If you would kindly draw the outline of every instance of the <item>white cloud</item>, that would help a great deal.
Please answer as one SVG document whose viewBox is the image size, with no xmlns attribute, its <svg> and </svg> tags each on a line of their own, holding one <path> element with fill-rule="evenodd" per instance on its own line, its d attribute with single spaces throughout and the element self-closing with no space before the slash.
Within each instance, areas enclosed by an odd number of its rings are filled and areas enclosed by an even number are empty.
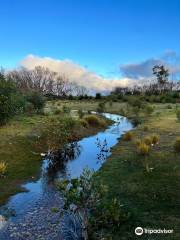
<svg viewBox="0 0 180 240">
<path fill-rule="evenodd" d="M 53 71 L 55 71 L 61 74 L 66 76 L 69 80 L 86 87 L 91 90 L 106 92 L 107 91 L 111 91 L 114 87 L 119 86 L 125 86 L 129 85 L 132 81 L 132 79 L 126 78 L 128 77 L 122 78 L 107 79 L 100 76 L 98 75 L 94 72 L 89 71 L 85 68 L 79 65 L 68 59 L 63 60 L 59 60 L 47 57 L 42 57 L 31 55 L 29 55 L 23 59 L 20 64 L 20 65 L 29 69 L 32 69 L 37 66 L 41 66 L 46 67 Z"/>
</svg>

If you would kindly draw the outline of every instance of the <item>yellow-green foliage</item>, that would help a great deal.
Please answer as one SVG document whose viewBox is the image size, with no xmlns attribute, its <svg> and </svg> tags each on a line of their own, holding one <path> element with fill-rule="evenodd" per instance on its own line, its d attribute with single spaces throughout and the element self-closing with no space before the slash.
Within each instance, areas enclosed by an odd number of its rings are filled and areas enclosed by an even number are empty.
<svg viewBox="0 0 180 240">
<path fill-rule="evenodd" d="M 134 142 L 137 147 L 142 143 L 141 139 L 135 139 L 135 141 Z"/>
<path fill-rule="evenodd" d="M 4 176 L 7 170 L 7 164 L 4 162 L 0 162 L 0 177 Z"/>
<path fill-rule="evenodd" d="M 174 148 L 176 152 L 180 153 L 180 137 L 177 137 L 175 143 L 174 144 Z"/>
<path fill-rule="evenodd" d="M 133 133 L 132 132 L 128 132 L 123 135 L 123 140 L 127 141 L 131 141 L 133 137 Z"/>
<path fill-rule="evenodd" d="M 152 144 L 157 144 L 158 143 L 160 138 L 159 135 L 155 134 L 151 136 Z"/>
<path fill-rule="evenodd" d="M 150 136 L 146 136 L 143 141 L 144 141 L 145 144 L 149 146 L 152 144 L 152 138 Z"/>
<path fill-rule="evenodd" d="M 89 126 L 88 122 L 84 119 L 80 119 L 79 121 L 82 126 L 86 128 Z"/>
<path fill-rule="evenodd" d="M 137 150 L 140 155 L 148 155 L 150 150 L 150 147 L 146 144 L 143 142 L 138 145 L 140 146 L 137 146 Z"/>
<path fill-rule="evenodd" d="M 106 124 L 104 120 L 99 118 L 98 116 L 92 115 L 87 115 L 89 116 L 85 116 L 84 119 L 90 126 L 98 127 L 99 126 L 105 126 Z"/>
</svg>

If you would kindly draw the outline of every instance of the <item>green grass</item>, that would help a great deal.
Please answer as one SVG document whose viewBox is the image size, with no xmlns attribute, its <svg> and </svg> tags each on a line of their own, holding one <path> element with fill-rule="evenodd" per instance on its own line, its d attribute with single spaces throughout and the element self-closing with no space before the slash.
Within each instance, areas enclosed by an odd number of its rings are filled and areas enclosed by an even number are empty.
<svg viewBox="0 0 180 240">
<path fill-rule="evenodd" d="M 118 232 L 114 233 L 112 239 L 130 240 L 139 239 L 134 233 L 134 229 L 139 226 L 154 229 L 159 228 L 174 229 L 175 233 L 172 235 L 168 235 L 162 234 L 157 236 L 155 235 L 141 236 L 141 239 L 169 239 L 180 240 L 180 190 L 179 186 L 180 180 L 180 154 L 175 154 L 173 147 L 174 142 L 177 136 L 180 136 L 180 124 L 176 119 L 175 111 L 172 109 L 167 109 L 165 104 L 159 104 L 154 106 L 156 110 L 152 116 L 147 118 L 143 124 L 138 126 L 133 132 L 134 132 L 135 137 L 139 138 L 156 133 L 160 136 L 160 143 L 152 148 L 150 155 L 148 157 L 149 165 L 153 168 L 152 172 L 147 173 L 143 164 L 143 157 L 138 156 L 134 142 L 132 141 L 128 142 L 122 140 L 113 148 L 111 156 L 99 172 L 98 176 L 109 188 L 109 198 L 118 197 L 131 216 L 128 222 L 122 225 Z M 148 126 L 148 130 L 144 131 L 144 125 Z"/>
</svg>

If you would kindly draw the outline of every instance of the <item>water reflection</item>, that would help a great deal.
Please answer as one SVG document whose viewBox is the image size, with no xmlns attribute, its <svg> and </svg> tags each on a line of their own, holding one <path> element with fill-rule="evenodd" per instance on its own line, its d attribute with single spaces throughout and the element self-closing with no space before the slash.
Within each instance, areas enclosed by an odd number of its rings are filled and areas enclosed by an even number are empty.
<svg viewBox="0 0 180 240">
<path fill-rule="evenodd" d="M 97 153 L 97 165 L 98 163 L 102 164 L 106 159 L 108 155 L 109 152 L 110 154 L 110 148 L 108 148 L 108 144 L 106 138 L 102 141 L 98 138 L 97 138 L 95 143 L 98 149 L 99 149 L 99 153 Z"/>
<path fill-rule="evenodd" d="M 79 143 L 78 142 L 75 142 L 68 144 L 62 149 L 52 153 L 48 155 L 44 161 L 44 163 L 42 166 L 42 181 L 46 182 L 45 183 L 45 184 L 49 184 L 53 182 L 56 179 L 68 177 L 68 176 L 66 173 L 66 165 L 68 161 L 75 159 L 80 155 L 81 151 L 81 147 Z"/>
</svg>

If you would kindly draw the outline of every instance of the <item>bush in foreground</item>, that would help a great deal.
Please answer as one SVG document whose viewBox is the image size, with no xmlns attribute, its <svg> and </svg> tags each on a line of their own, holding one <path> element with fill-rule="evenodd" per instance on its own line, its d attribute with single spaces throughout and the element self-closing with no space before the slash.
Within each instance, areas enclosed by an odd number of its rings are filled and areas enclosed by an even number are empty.
<svg viewBox="0 0 180 240">
<path fill-rule="evenodd" d="M 73 223 L 74 225 L 72 229 L 77 234 L 72 234 L 71 230 L 67 227 L 68 228 L 63 228 L 63 234 L 69 239 L 106 239 L 103 237 L 107 237 L 105 231 L 108 229 L 115 232 L 119 229 L 120 225 L 124 223 L 129 218 L 129 214 L 125 213 L 123 206 L 117 198 L 114 198 L 108 201 L 107 196 L 108 190 L 107 186 L 98 181 L 94 177 L 94 173 L 88 169 L 84 169 L 84 170 L 80 177 L 76 179 L 69 180 L 65 180 L 58 183 L 58 188 L 64 195 L 65 202 L 64 209 L 68 211 L 69 216 L 74 219 Z M 78 232 L 77 231 L 79 224 L 80 220 L 80 228 Z M 76 235 L 79 238 L 72 238 Z"/>
</svg>

